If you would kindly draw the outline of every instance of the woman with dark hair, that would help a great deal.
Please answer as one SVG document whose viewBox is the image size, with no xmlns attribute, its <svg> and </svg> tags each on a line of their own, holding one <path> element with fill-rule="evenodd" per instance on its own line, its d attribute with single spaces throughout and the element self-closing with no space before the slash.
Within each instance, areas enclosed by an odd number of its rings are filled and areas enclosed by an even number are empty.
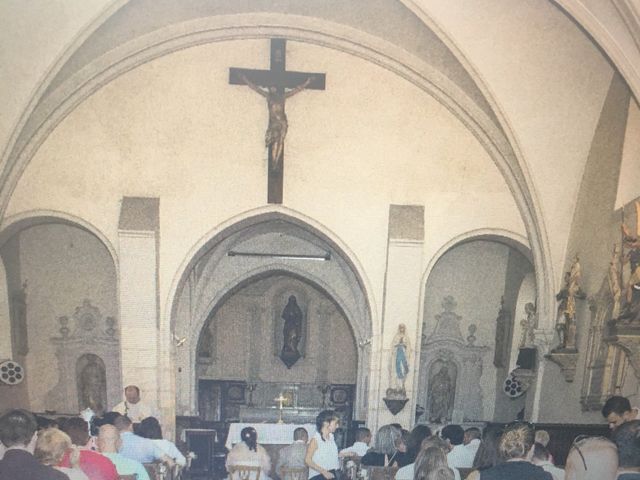
<svg viewBox="0 0 640 480">
<path fill-rule="evenodd" d="M 416 425 L 410 433 L 407 443 L 407 463 L 414 463 L 421 448 L 423 440 L 431 436 L 432 433 L 430 428 L 426 425 Z"/>
<path fill-rule="evenodd" d="M 330 480 L 336 478 L 336 472 L 339 467 L 338 449 L 334 439 L 334 433 L 339 424 L 339 418 L 336 412 L 332 410 L 323 410 L 316 418 L 316 432 L 309 442 L 305 457 L 305 463 L 309 468 L 309 479 L 318 480 Z"/>
<path fill-rule="evenodd" d="M 487 469 L 480 471 L 480 480 L 492 480 L 523 479 L 530 480 L 553 480 L 551 475 L 540 467 L 535 465 L 530 462 L 534 441 L 535 432 L 533 426 L 527 423 L 521 422 L 517 422 L 506 427 L 500 439 L 498 448 L 500 455 L 505 461 Z"/>
<path fill-rule="evenodd" d="M 475 456 L 472 468 L 475 469 L 467 476 L 467 480 L 479 480 L 482 471 L 495 466 L 503 461 L 499 451 L 499 444 L 501 436 L 503 432 L 503 426 L 493 425 L 485 428 L 483 432 L 481 443 Z"/>
<path fill-rule="evenodd" d="M 162 450 L 164 454 L 173 459 L 179 466 L 186 466 L 186 460 L 183 454 L 179 451 L 174 443 L 169 440 L 163 439 L 161 426 L 158 420 L 154 417 L 147 417 L 139 423 L 137 434 L 142 437 L 151 439 L 156 446 Z"/>
<path fill-rule="evenodd" d="M 227 456 L 226 465 L 228 467 L 235 465 L 242 465 L 257 466 L 261 467 L 260 480 L 270 480 L 269 475 L 271 468 L 271 461 L 269 456 L 265 449 L 257 443 L 257 431 L 252 427 L 245 427 L 241 432 L 241 442 L 235 444 Z"/>
</svg>

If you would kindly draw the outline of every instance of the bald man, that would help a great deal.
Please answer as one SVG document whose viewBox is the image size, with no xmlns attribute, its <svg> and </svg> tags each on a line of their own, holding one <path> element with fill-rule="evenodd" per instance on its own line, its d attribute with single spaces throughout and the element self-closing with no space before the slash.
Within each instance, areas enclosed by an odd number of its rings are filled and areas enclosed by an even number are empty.
<svg viewBox="0 0 640 480">
<path fill-rule="evenodd" d="M 565 480 L 613 480 L 616 478 L 618 466 L 618 455 L 616 445 L 609 440 L 603 437 L 588 437 L 573 443 L 568 455 L 565 468 Z"/>
<path fill-rule="evenodd" d="M 137 474 L 137 480 L 150 480 L 148 473 L 141 463 L 123 456 L 118 453 L 121 443 L 120 434 L 117 428 L 112 425 L 104 425 L 100 427 L 97 443 L 98 449 L 101 453 L 112 461 L 116 468 L 119 475 L 126 475 Z"/>
</svg>

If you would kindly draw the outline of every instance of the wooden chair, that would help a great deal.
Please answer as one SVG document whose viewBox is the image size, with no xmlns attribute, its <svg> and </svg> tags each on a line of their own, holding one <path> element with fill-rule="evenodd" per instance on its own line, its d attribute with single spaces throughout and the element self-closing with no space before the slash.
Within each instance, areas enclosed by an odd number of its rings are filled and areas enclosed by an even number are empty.
<svg viewBox="0 0 640 480">
<path fill-rule="evenodd" d="M 280 476 L 281 480 L 307 480 L 308 476 L 308 469 L 305 467 L 282 467 L 280 470 Z"/>
<path fill-rule="evenodd" d="M 368 473 L 368 480 L 394 480 L 399 467 L 369 466 L 365 467 L 362 467 L 367 469 Z"/>
<path fill-rule="evenodd" d="M 341 463 L 341 469 L 344 474 L 348 480 L 356 480 L 360 471 L 361 467 L 361 457 L 353 454 L 353 456 L 340 457 Z"/>
<path fill-rule="evenodd" d="M 458 468 L 458 470 L 460 474 L 462 480 L 466 479 L 469 474 L 475 469 L 471 468 Z"/>
<path fill-rule="evenodd" d="M 152 463 L 144 463 L 143 465 L 147 471 L 151 480 L 171 480 L 170 476 L 168 476 L 168 468 L 164 463 L 160 462 L 154 462 Z"/>
<path fill-rule="evenodd" d="M 258 466 L 242 465 L 231 465 L 227 467 L 229 474 L 230 480 L 259 480 L 261 471 L 261 468 Z"/>
</svg>

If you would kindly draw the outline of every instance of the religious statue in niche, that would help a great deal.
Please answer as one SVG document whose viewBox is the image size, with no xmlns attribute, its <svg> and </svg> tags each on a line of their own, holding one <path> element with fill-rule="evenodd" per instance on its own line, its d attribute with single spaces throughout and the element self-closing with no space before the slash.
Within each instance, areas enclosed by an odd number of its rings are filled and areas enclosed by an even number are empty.
<svg viewBox="0 0 640 480">
<path fill-rule="evenodd" d="M 536 324 L 536 308 L 534 304 L 530 302 L 525 304 L 525 318 L 522 319 L 520 323 L 522 328 L 521 339 L 520 338 L 519 348 L 530 347 L 534 345 L 535 336 L 534 331 Z"/>
<path fill-rule="evenodd" d="M 395 393 L 402 394 L 403 398 L 406 394 L 405 383 L 410 369 L 409 364 L 411 352 L 411 347 L 409 339 L 406 332 L 406 325 L 400 324 L 396 333 L 391 343 L 392 356 L 390 366 L 390 389 Z"/>
<path fill-rule="evenodd" d="M 443 423 L 451 419 L 455 395 L 455 384 L 456 370 L 455 365 L 448 361 L 438 360 L 432 365 L 430 373 L 428 396 L 428 417 L 430 422 L 439 423 Z"/>
<path fill-rule="evenodd" d="M 303 325 L 303 315 L 302 311 L 298 305 L 296 297 L 292 295 L 288 297 L 288 302 L 283 311 L 281 316 L 284 321 L 283 330 L 283 345 L 280 357 L 287 367 L 291 368 L 301 356 L 298 347 L 302 337 Z"/>
<path fill-rule="evenodd" d="M 81 411 L 87 408 L 91 409 L 97 414 L 102 414 L 107 404 L 106 385 L 106 376 L 104 363 L 99 357 L 93 354 L 85 354 L 78 359 L 76 368 L 77 376 L 78 398 L 78 406 Z"/>
<path fill-rule="evenodd" d="M 507 366 L 509 349 L 511 340 L 511 334 L 512 328 L 511 315 L 508 309 L 505 308 L 504 303 L 504 297 L 502 297 L 499 312 L 496 321 L 495 352 L 494 350 L 494 366 L 499 368 Z"/>
<path fill-rule="evenodd" d="M 552 351 L 577 351 L 576 342 L 576 300 L 586 298 L 586 294 L 582 290 L 580 285 L 581 277 L 581 268 L 578 255 L 573 260 L 570 270 L 565 273 L 565 285 L 561 291 L 555 296 L 559 303 L 556 324 L 556 328 L 559 338 L 559 345 Z"/>
<path fill-rule="evenodd" d="M 284 142 L 288 128 L 288 122 L 285 110 L 285 101 L 289 98 L 305 89 L 313 80 L 312 76 L 308 77 L 303 83 L 292 89 L 280 93 L 275 86 L 271 86 L 265 89 L 261 88 L 249 80 L 244 74 L 240 74 L 240 78 L 253 90 L 265 98 L 267 102 L 269 117 L 268 127 L 265 136 L 265 146 L 270 150 L 272 161 L 273 162 L 271 167 L 273 171 L 279 171 L 281 167 L 280 163 L 284 149 Z"/>
</svg>

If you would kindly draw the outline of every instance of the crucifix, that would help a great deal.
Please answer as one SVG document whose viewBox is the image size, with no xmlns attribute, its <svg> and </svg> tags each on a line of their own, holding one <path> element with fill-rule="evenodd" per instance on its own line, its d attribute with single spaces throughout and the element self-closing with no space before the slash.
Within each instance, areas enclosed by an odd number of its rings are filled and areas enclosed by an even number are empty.
<svg viewBox="0 0 640 480">
<path fill-rule="evenodd" d="M 288 71 L 286 69 L 286 39 L 271 39 L 270 70 L 257 70 L 231 67 L 229 73 L 229 84 L 248 86 L 266 99 L 269 113 L 269 122 L 265 137 L 265 143 L 268 150 L 269 165 L 268 170 L 268 203 L 281 204 L 283 199 L 284 141 L 288 127 L 288 123 L 285 111 L 285 101 L 289 98 L 305 89 L 325 90 L 325 74 Z"/>
<path fill-rule="evenodd" d="M 287 401 L 287 399 L 281 392 L 280 395 L 276 398 L 273 400 L 279 403 L 278 410 L 279 408 L 279 419 L 277 423 L 280 424 L 284 423 L 282 415 L 283 406 L 285 401 Z"/>
</svg>

